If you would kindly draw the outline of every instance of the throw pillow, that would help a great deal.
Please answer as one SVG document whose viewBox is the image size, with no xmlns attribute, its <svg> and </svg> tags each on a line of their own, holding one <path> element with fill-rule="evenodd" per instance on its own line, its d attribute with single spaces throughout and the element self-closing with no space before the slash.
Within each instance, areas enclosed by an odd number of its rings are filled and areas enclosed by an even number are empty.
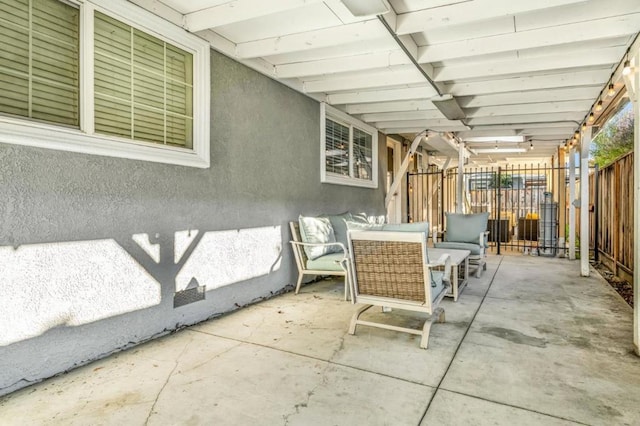
<svg viewBox="0 0 640 426">
<path fill-rule="evenodd" d="M 299 219 L 300 232 L 302 241 L 306 243 L 320 244 L 335 243 L 336 241 L 333 229 L 328 218 L 324 217 L 306 217 L 300 216 Z M 313 260 L 326 254 L 340 251 L 339 246 L 303 246 L 308 259 Z"/>
</svg>

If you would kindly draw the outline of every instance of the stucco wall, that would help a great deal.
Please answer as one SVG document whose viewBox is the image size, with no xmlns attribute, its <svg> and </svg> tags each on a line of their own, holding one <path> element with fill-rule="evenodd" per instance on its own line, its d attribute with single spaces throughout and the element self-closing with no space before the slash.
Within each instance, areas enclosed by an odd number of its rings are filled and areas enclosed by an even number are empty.
<svg viewBox="0 0 640 426">
<path fill-rule="evenodd" d="M 349 210 L 383 214 L 383 184 L 376 190 L 325 184 L 319 182 L 319 104 L 314 101 L 219 54 L 212 52 L 211 169 L 200 169 L 0 144 L 0 351 L 0 395 L 184 325 L 194 323 L 269 296 L 294 283 L 295 268 L 288 243 L 287 221 L 302 214 L 336 213 Z M 206 285 L 205 300 L 174 308 L 174 293 L 189 286 Z M 384 138 L 379 139 L 380 164 L 385 165 Z"/>
</svg>

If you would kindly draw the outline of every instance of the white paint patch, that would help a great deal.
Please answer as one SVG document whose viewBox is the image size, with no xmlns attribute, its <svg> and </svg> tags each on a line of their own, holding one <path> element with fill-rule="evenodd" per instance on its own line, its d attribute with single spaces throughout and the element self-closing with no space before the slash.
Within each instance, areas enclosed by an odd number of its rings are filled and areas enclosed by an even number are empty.
<svg viewBox="0 0 640 426">
<path fill-rule="evenodd" d="M 15 250 L 11 247 L 0 247 L 1 294 L 0 301 L 0 345 L 6 345 L 37 336 L 56 326 L 78 326 L 110 317 L 146 308 L 159 304 L 161 299 L 161 287 L 115 240 L 103 240 L 27 245 L 21 246 Z"/>
<path fill-rule="evenodd" d="M 176 291 L 184 290 L 192 279 L 196 279 L 199 285 L 205 285 L 207 290 L 218 288 L 269 274 L 279 269 L 281 262 L 282 238 L 280 226 L 211 232 L 206 233 L 176 278 Z"/>
</svg>

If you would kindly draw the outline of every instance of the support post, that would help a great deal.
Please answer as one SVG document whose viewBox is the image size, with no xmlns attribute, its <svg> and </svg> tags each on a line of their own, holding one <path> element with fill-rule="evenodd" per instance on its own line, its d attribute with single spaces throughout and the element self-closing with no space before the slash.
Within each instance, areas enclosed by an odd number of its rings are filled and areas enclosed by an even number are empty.
<svg viewBox="0 0 640 426">
<path fill-rule="evenodd" d="M 567 235 L 565 234 L 566 224 L 566 208 L 567 204 L 566 185 L 566 177 L 565 154 L 564 148 L 558 148 L 558 200 L 559 222 L 559 239 L 558 244 L 561 251 L 561 257 L 565 257 L 565 251 Z"/>
<path fill-rule="evenodd" d="M 590 273 L 589 262 L 589 243 L 590 239 L 589 232 L 590 229 L 589 224 L 589 148 L 591 143 L 592 133 L 592 127 L 588 126 L 582 133 L 580 149 L 580 240 L 580 264 L 581 276 L 588 277 Z"/>
<path fill-rule="evenodd" d="M 634 87 L 632 99 L 634 115 L 634 222 L 634 264 L 633 287 L 634 311 L 634 334 L 633 341 L 635 352 L 640 357 L 640 247 L 637 246 L 640 244 L 640 49 L 635 49 L 635 52 L 629 53 L 636 56 L 633 61 L 635 68 L 632 79 Z"/>
<path fill-rule="evenodd" d="M 569 152 L 569 259 L 574 261 L 576 257 L 575 248 L 575 241 L 576 237 L 575 232 L 575 207 L 574 202 L 576 198 L 576 191 L 575 184 L 576 186 L 575 166 L 575 148 L 572 147 Z"/>
<path fill-rule="evenodd" d="M 464 211 L 463 199 L 464 193 L 463 194 L 464 184 L 464 148 L 460 145 L 458 147 L 458 170 L 456 190 L 456 213 L 463 213 Z"/>
<path fill-rule="evenodd" d="M 387 210 L 390 203 L 393 197 L 397 192 L 402 182 L 403 177 L 406 172 L 408 168 L 411 157 L 416 151 L 420 143 L 425 136 L 425 132 L 422 132 L 415 137 L 413 142 L 406 154 L 399 169 L 396 173 L 393 181 L 385 198 L 385 210 Z"/>
</svg>

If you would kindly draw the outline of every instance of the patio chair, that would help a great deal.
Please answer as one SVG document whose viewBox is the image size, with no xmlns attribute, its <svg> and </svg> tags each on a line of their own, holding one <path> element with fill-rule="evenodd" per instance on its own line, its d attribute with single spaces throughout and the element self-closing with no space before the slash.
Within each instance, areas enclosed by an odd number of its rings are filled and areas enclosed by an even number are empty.
<svg viewBox="0 0 640 426">
<path fill-rule="evenodd" d="M 354 302 L 366 304 L 353 314 L 348 333 L 354 335 L 358 324 L 414 334 L 421 336 L 420 347 L 426 350 L 431 326 L 434 321 L 445 322 L 444 308 L 437 307 L 447 292 L 451 270 L 450 256 L 445 254 L 433 264 L 429 262 L 427 248 L 427 234 L 423 232 L 362 231 L 355 231 L 349 233 L 352 281 L 354 292 Z M 431 315 L 421 329 L 406 328 L 383 323 L 361 320 L 360 316 L 373 306 L 378 306 L 426 313 Z M 435 271 L 436 267 L 445 268 L 441 271 Z"/>
<path fill-rule="evenodd" d="M 345 283 L 345 300 L 347 300 L 348 291 L 352 293 L 351 286 L 349 285 L 348 258 L 345 254 L 345 248 L 343 244 L 338 242 L 328 243 L 306 243 L 302 241 L 299 224 L 298 222 L 289 222 L 292 238 L 290 242 L 292 246 L 295 259 L 298 271 L 298 276 L 295 293 L 298 294 L 305 275 L 328 276 L 343 276 Z M 323 255 L 309 259 L 304 249 L 305 247 L 317 249 L 328 248 L 339 249 L 335 252 L 329 252 Z M 351 300 L 353 300 L 353 294 L 351 294 Z"/>
<path fill-rule="evenodd" d="M 487 230 L 488 220 L 488 212 L 482 212 L 484 213 L 470 214 L 446 213 L 446 228 L 443 241 L 439 242 L 434 239 L 434 245 L 436 248 L 469 250 L 471 253 L 469 257 L 469 263 L 477 266 L 475 274 L 476 278 L 480 277 L 483 270 L 486 270 L 486 249 L 488 246 L 488 234 Z"/>
</svg>

